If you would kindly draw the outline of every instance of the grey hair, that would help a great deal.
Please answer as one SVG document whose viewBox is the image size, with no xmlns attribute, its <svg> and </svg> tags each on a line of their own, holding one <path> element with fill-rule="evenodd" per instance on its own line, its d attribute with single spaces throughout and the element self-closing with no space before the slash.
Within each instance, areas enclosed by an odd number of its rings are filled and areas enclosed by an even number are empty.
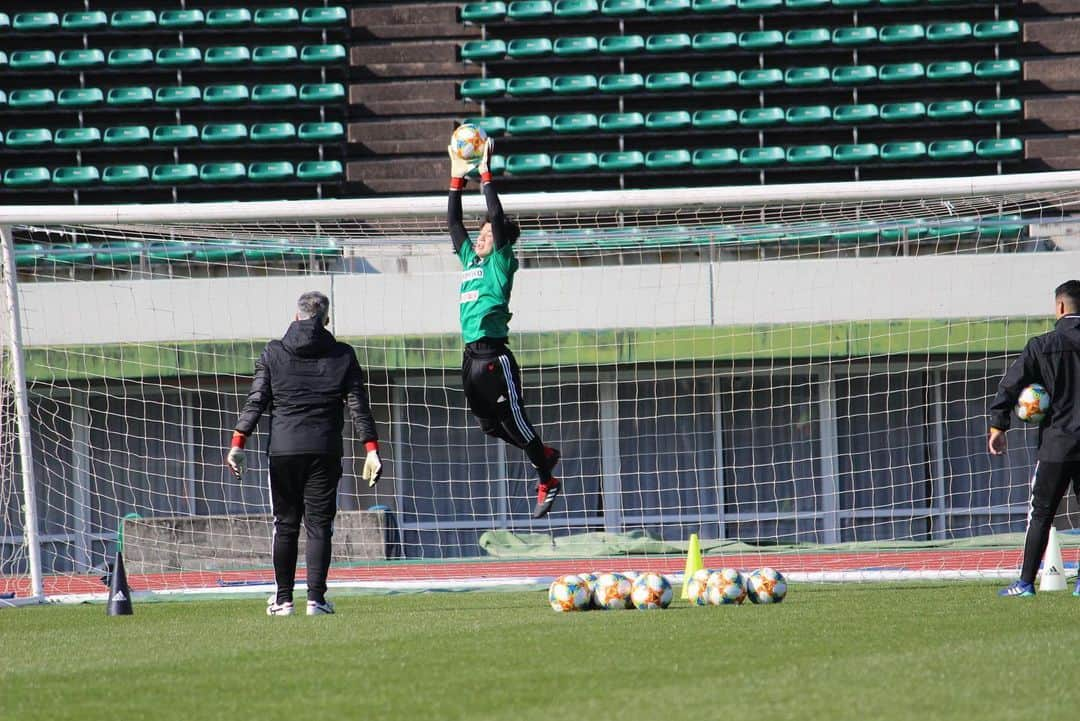
<svg viewBox="0 0 1080 721">
<path fill-rule="evenodd" d="M 302 294 L 299 298 L 297 304 L 299 319 L 308 319 L 315 318 L 319 319 L 325 323 L 329 313 L 330 302 L 327 296 L 318 291 L 309 291 Z"/>
</svg>

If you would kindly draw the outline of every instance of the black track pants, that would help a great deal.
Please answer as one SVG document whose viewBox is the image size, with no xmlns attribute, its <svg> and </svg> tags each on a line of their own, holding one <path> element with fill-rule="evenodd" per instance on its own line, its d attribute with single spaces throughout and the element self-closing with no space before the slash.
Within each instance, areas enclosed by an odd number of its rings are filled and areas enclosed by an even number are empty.
<svg viewBox="0 0 1080 721">
<path fill-rule="evenodd" d="M 1060 503 L 1072 482 L 1075 493 L 1080 497 L 1080 462 L 1076 461 L 1056 463 L 1039 461 L 1036 466 L 1032 481 L 1032 495 L 1025 544 L 1021 579 L 1034 584 L 1039 565 L 1045 552 L 1052 523 Z"/>
</svg>

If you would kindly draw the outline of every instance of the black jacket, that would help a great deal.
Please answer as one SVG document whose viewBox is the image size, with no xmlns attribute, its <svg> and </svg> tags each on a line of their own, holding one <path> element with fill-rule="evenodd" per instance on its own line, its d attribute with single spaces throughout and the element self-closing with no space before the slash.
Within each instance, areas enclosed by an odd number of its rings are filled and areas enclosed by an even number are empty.
<svg viewBox="0 0 1080 721">
<path fill-rule="evenodd" d="M 1057 321 L 1054 330 L 1030 339 L 1019 357 L 1005 373 L 990 409 L 990 426 L 1004 430 L 1010 427 L 1011 413 L 1022 390 L 1029 384 L 1039 383 L 1047 389 L 1051 401 L 1050 410 L 1044 419 L 1040 428 L 1038 459 L 1047 462 L 1080 461 L 1080 315 L 1066 315 Z"/>
<path fill-rule="evenodd" d="M 274 455 L 319 454 L 342 454 L 343 406 L 347 401 L 356 433 L 363 442 L 378 440 L 365 386 L 365 377 L 351 346 L 337 341 L 325 327 L 314 319 L 294 321 L 282 339 L 269 342 L 257 362 L 251 388 L 235 429 L 246 436 L 253 432 L 262 413 L 269 409 L 271 416 L 269 454 Z"/>
</svg>

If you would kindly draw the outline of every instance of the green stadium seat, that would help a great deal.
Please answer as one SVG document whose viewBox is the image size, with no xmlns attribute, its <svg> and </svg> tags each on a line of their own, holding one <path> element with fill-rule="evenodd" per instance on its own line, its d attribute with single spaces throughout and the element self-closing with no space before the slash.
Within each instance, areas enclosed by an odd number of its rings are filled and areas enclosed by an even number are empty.
<svg viewBox="0 0 1080 721">
<path fill-rule="evenodd" d="M 129 185 L 149 182 L 150 176 L 148 168 L 144 165 L 122 165 L 118 166 L 109 166 L 104 169 L 101 179 L 104 185 Z"/>
<path fill-rule="evenodd" d="M 959 160 L 971 158 L 975 153 L 975 146 L 972 141 L 965 139 L 958 139 L 954 140 L 942 140 L 931 142 L 927 149 L 927 155 L 932 160 Z"/>
<path fill-rule="evenodd" d="M 215 162 L 211 163 L 205 163 L 200 166 L 199 173 L 200 180 L 207 183 L 221 183 L 238 182 L 246 179 L 246 168 L 242 163 L 236 162 Z"/>
<path fill-rule="evenodd" d="M 34 70 L 50 68 L 57 64 L 57 58 L 55 52 L 51 50 L 21 50 L 11 52 L 9 60 L 9 67 L 13 70 Z"/>
<path fill-rule="evenodd" d="M 787 86 L 798 87 L 819 85 L 828 83 L 834 78 L 828 67 L 820 66 L 810 66 L 808 67 L 793 67 L 786 70 L 784 76 L 784 81 Z"/>
<path fill-rule="evenodd" d="M 60 23 L 58 15 L 54 12 L 24 12 L 15 14 L 11 23 L 11 28 L 16 31 L 29 32 L 46 32 L 60 29 Z"/>
<path fill-rule="evenodd" d="M 876 143 L 857 143 L 855 144 L 840 144 L 833 147 L 833 161 L 846 164 L 857 164 L 871 162 L 879 158 L 879 149 Z"/>
<path fill-rule="evenodd" d="M 203 99 L 206 104 L 223 104 L 246 103 L 250 98 L 250 94 L 247 86 L 236 84 L 229 84 L 227 85 L 216 85 L 206 86 L 203 90 Z"/>
<path fill-rule="evenodd" d="M 601 13 L 606 16 L 612 16 L 621 17 L 641 14 L 646 12 L 646 4 L 645 0 L 603 0 L 601 7 Z"/>
<path fill-rule="evenodd" d="M 99 49 L 74 49 L 72 50 L 64 50 L 60 52 L 57 63 L 60 68 L 76 70 L 79 70 L 103 66 L 106 61 L 104 52 Z"/>
<path fill-rule="evenodd" d="M 550 92 L 552 87 L 552 81 L 550 77 L 544 76 L 530 76 L 524 77 L 513 78 L 507 83 L 506 88 L 507 94 L 517 97 L 542 95 Z"/>
<path fill-rule="evenodd" d="M 208 65 L 237 65 L 249 63 L 251 59 L 250 50 L 244 46 L 219 46 L 207 48 L 204 54 L 204 62 Z"/>
<path fill-rule="evenodd" d="M 556 18 L 565 19 L 585 18 L 598 14 L 600 9 L 597 0 L 556 0 L 553 11 Z"/>
<path fill-rule="evenodd" d="M 241 142 L 246 141 L 248 137 L 247 127 L 241 123 L 226 123 L 222 124 L 208 124 L 202 127 L 201 137 L 202 143 L 213 144 Z"/>
<path fill-rule="evenodd" d="M 461 20 L 466 23 L 482 23 L 502 20 L 506 14 L 506 6 L 504 2 L 474 2 L 465 4 L 461 10 Z"/>
<path fill-rule="evenodd" d="M 201 102 L 202 96 L 199 86 L 167 86 L 158 88 L 155 92 L 155 102 L 160 105 L 170 106 L 189 105 Z"/>
<path fill-rule="evenodd" d="M 296 175 L 298 180 L 309 181 L 335 180 L 341 177 L 344 171 L 341 162 L 334 160 L 329 161 L 308 161 L 302 162 L 297 166 Z"/>
<path fill-rule="evenodd" d="M 302 85 L 299 90 L 299 99 L 301 103 L 330 104 L 344 102 L 346 95 L 343 83 L 316 83 Z"/>
<path fill-rule="evenodd" d="M 769 69 L 753 69 L 743 70 L 738 73 L 738 86 L 745 88 L 757 88 L 770 87 L 782 84 L 784 81 L 784 73 L 778 69 L 773 68 Z"/>
<path fill-rule="evenodd" d="M 921 24 L 896 24 L 881 27 L 878 34 L 880 42 L 884 44 L 891 44 L 908 43 L 922 41 L 925 37 L 925 30 Z"/>
<path fill-rule="evenodd" d="M 56 96 L 51 89 L 34 88 L 34 89 L 11 90 L 7 97 L 8 105 L 12 108 L 35 108 L 46 107 L 56 102 Z"/>
<path fill-rule="evenodd" d="M 155 63 L 160 66 L 172 67 L 173 66 L 184 66 L 197 65 L 202 63 L 202 54 L 200 49 L 195 47 L 172 47 L 158 49 L 155 55 Z"/>
<path fill-rule="evenodd" d="M 738 9 L 742 11 L 761 12 L 779 9 L 783 6 L 783 0 L 738 0 L 737 5 Z"/>
<path fill-rule="evenodd" d="M 600 78 L 599 89 L 600 93 L 617 94 L 627 94 L 641 91 L 644 87 L 644 79 L 641 74 L 635 73 L 621 74 L 605 75 Z"/>
<path fill-rule="evenodd" d="M 1004 158 L 1021 154 L 1025 148 L 1022 140 L 1017 138 L 1003 138 L 1001 139 L 991 139 L 981 140 L 976 143 L 976 154 L 979 158 L 992 159 Z"/>
<path fill-rule="evenodd" d="M 830 5 L 830 0 L 785 0 L 784 4 L 787 9 L 802 10 L 815 10 L 825 8 Z"/>
<path fill-rule="evenodd" d="M 1014 77 L 1020 74 L 1021 67 L 1020 61 L 1011 58 L 1002 60 L 990 60 L 980 61 L 975 64 L 974 71 L 975 76 L 982 79 L 1002 79 Z"/>
<path fill-rule="evenodd" d="M 861 104 L 849 104 L 836 106 L 833 110 L 833 121 L 838 123 L 847 124 L 854 124 L 874 121 L 878 119 L 879 115 L 879 109 L 876 104 L 866 103 Z"/>
<path fill-rule="evenodd" d="M 941 81 L 954 80 L 968 78 L 973 74 L 973 68 L 971 63 L 967 61 L 943 61 L 931 63 L 926 67 L 926 79 L 933 81 Z"/>
<path fill-rule="evenodd" d="M 120 126 L 107 128 L 104 134 L 103 141 L 105 145 L 133 145 L 145 143 L 151 141 L 151 132 L 149 128 L 145 126 L 134 125 L 136 126 Z"/>
<path fill-rule="evenodd" d="M 724 89 L 734 87 L 738 84 L 738 76 L 736 72 L 732 70 L 710 70 L 695 72 L 692 77 L 692 87 L 696 90 L 711 90 Z"/>
<path fill-rule="evenodd" d="M 522 175 L 542 173 L 549 171 L 551 168 L 551 157 L 545 153 L 535 153 L 531 154 L 519 154 L 509 156 L 506 161 L 506 171 L 512 175 Z"/>
<path fill-rule="evenodd" d="M 205 21 L 205 16 L 203 11 L 198 9 L 179 9 L 177 10 L 162 10 L 159 15 L 158 20 L 159 27 L 166 29 L 187 29 L 197 27 L 203 25 Z"/>
<path fill-rule="evenodd" d="M 710 13 L 728 12 L 737 8 L 737 0 L 692 0 L 692 12 L 701 14 Z"/>
<path fill-rule="evenodd" d="M 744 126 L 753 127 L 760 127 L 779 124 L 785 122 L 785 112 L 783 108 L 777 107 L 766 107 L 764 108 L 750 108 L 744 109 L 739 112 L 739 124 Z"/>
<path fill-rule="evenodd" d="M 1009 19 L 1011 20 L 1006 20 L 982 22 L 976 23 L 973 30 L 973 35 L 976 40 L 995 40 L 1010 39 L 1019 36 L 1020 32 L 1020 27 L 1018 21 Z"/>
<path fill-rule="evenodd" d="M 561 37 L 556 39 L 553 46 L 554 54 L 559 57 L 576 57 L 590 55 L 599 51 L 599 42 L 595 37 L 587 36 L 582 37 Z"/>
<path fill-rule="evenodd" d="M 732 49 L 738 46 L 738 36 L 733 32 L 723 31 L 725 32 L 714 32 L 698 33 L 692 36 L 691 46 L 693 50 L 700 52 L 711 52 Z"/>
<path fill-rule="evenodd" d="M 11 26 L 11 22 L 9 17 L 7 13 L 0 12 L 0 30 L 8 30 Z"/>
<path fill-rule="evenodd" d="M 812 106 L 796 106 L 787 108 L 785 116 L 788 124 L 797 125 L 806 125 L 827 123 L 832 121 L 833 115 L 831 106 L 823 105 L 816 105 Z"/>
<path fill-rule="evenodd" d="M 85 32 L 99 30 L 108 25 L 108 18 L 105 12 L 99 10 L 95 11 L 77 11 L 64 13 L 61 20 L 61 26 L 63 30 L 75 32 Z"/>
<path fill-rule="evenodd" d="M 954 120 L 970 118 L 974 115 L 974 104 L 969 100 L 949 100 L 947 101 L 938 101 L 932 102 L 927 105 L 927 118 L 935 120 Z"/>
<path fill-rule="evenodd" d="M 854 9 L 871 6 L 875 0 L 832 0 L 831 5 L 836 8 Z"/>
<path fill-rule="evenodd" d="M 504 80 L 500 78 L 473 78 L 463 81 L 460 87 L 460 94 L 462 98 L 485 98 L 503 95 L 506 90 L 506 84 Z"/>
<path fill-rule="evenodd" d="M 662 15 L 685 13 L 691 12 L 692 6 L 690 0 L 646 0 L 646 9 L 649 14 Z"/>
<path fill-rule="evenodd" d="M 93 262 L 96 245 L 89 242 L 81 242 L 77 243 L 51 243 L 47 249 L 44 260 L 52 264 L 61 265 L 89 264 Z"/>
<path fill-rule="evenodd" d="M 139 241 L 113 241 L 106 244 L 93 245 L 96 251 L 93 255 L 93 262 L 98 265 L 105 266 L 122 266 L 137 265 L 141 263 L 144 256 L 145 244 Z"/>
<path fill-rule="evenodd" d="M 506 124 L 507 132 L 512 135 L 531 135 L 546 134 L 552 131 L 552 122 L 550 117 L 546 115 L 525 115 L 523 116 L 516 116 L 508 118 Z"/>
<path fill-rule="evenodd" d="M 692 123 L 693 127 L 703 129 L 710 129 L 730 127 L 738 124 L 738 112 L 732 109 L 713 109 L 695 111 L 692 116 Z"/>
<path fill-rule="evenodd" d="M 0 66 L 4 66 L 8 64 L 8 57 L 6 52 L 0 50 Z"/>
<path fill-rule="evenodd" d="M 658 150 L 647 152 L 645 156 L 645 167 L 650 170 L 672 170 L 686 167 L 691 165 L 692 159 L 691 153 L 687 150 L 683 149 L 671 149 L 669 150 Z"/>
<path fill-rule="evenodd" d="M 880 66 L 878 76 L 881 81 L 886 83 L 903 82 L 909 82 L 923 79 L 925 76 L 925 69 L 922 63 L 914 62 L 907 62 L 905 63 L 888 64 Z"/>
<path fill-rule="evenodd" d="M 924 0 L 879 0 L 879 4 L 884 7 L 905 7 L 920 4 Z M 932 4 L 933 0 L 931 0 Z"/>
<path fill-rule="evenodd" d="M 248 166 L 246 175 L 251 180 L 257 182 L 274 182 L 287 180 L 293 178 L 295 174 L 295 169 L 292 163 L 287 161 L 271 161 L 267 162 L 256 162 L 252 163 Z"/>
<path fill-rule="evenodd" d="M 559 153 L 554 156 L 551 163 L 551 169 L 557 173 L 577 173 L 592 172 L 597 170 L 599 161 L 596 153 L 592 152 L 574 152 L 570 153 Z"/>
<path fill-rule="evenodd" d="M 26 129 L 12 129 L 7 131 L 5 138 L 6 145 L 10 148 L 19 148 L 36 147 L 53 144 L 53 134 L 48 128 L 28 128 Z"/>
<path fill-rule="evenodd" d="M 890 162 L 911 162 L 925 158 L 927 150 L 925 143 L 918 141 L 903 141 L 901 142 L 888 142 L 880 146 L 880 156 L 883 161 Z"/>
<path fill-rule="evenodd" d="M 932 24 L 926 27 L 926 40 L 933 43 L 948 42 L 970 39 L 973 33 L 972 26 L 967 22 L 946 22 Z"/>
<path fill-rule="evenodd" d="M 648 130 L 657 131 L 665 131 L 685 129 L 691 127 L 692 121 L 691 115 L 688 111 L 682 110 L 675 111 L 660 111 L 650 112 L 646 115 L 645 126 Z"/>
<path fill-rule="evenodd" d="M 644 167 L 645 158 L 643 153 L 639 151 L 615 151 L 602 153 L 599 158 L 599 170 L 607 172 L 616 172 L 620 173 L 638 170 Z"/>
<path fill-rule="evenodd" d="M 154 64 L 154 53 L 148 48 L 125 48 L 110 50 L 108 54 L 108 66 L 113 67 L 128 68 L 145 66 Z"/>
<path fill-rule="evenodd" d="M 832 42 L 832 35 L 827 28 L 808 28 L 804 29 L 796 29 L 790 30 L 785 33 L 785 43 L 788 47 L 797 48 L 820 47 L 828 44 Z"/>
<path fill-rule="evenodd" d="M 172 240 L 168 241 L 148 244 L 146 250 L 146 257 L 152 263 L 168 263 L 187 261 L 195 254 L 197 248 L 204 247 L 198 244 L 187 241 Z"/>
<path fill-rule="evenodd" d="M 199 137 L 199 132 L 196 126 L 189 124 L 158 126 L 154 128 L 152 135 L 152 143 L 162 145 L 179 145 L 196 141 Z"/>
<path fill-rule="evenodd" d="M 102 104 L 104 101 L 104 94 L 102 90 L 98 88 L 67 88 L 61 90 L 54 99 L 58 106 L 63 107 L 88 107 Z M 53 93 L 50 89 L 49 93 Z"/>
<path fill-rule="evenodd" d="M 872 26 L 854 27 L 838 28 L 833 31 L 831 39 L 832 44 L 838 46 L 858 46 L 876 43 L 878 39 L 878 33 L 876 28 Z"/>
<path fill-rule="evenodd" d="M 707 169 L 735 165 L 738 163 L 739 157 L 738 151 L 734 148 L 709 148 L 695 150 L 692 155 L 692 165 L 696 168 Z"/>
<path fill-rule="evenodd" d="M 651 53 L 660 53 L 683 52 L 688 51 L 691 47 L 691 38 L 689 34 L 685 33 L 666 34 L 650 35 L 646 40 L 646 52 Z"/>
<path fill-rule="evenodd" d="M 668 72 L 650 73 L 646 76 L 645 83 L 646 90 L 653 92 L 668 92 L 689 89 L 691 86 L 691 76 L 686 72 L 679 71 L 677 72 Z"/>
<path fill-rule="evenodd" d="M 113 12 L 110 17 L 110 24 L 112 28 L 126 30 L 137 30 L 151 28 L 157 25 L 157 18 L 153 10 L 119 10 Z"/>
<path fill-rule="evenodd" d="M 597 116 L 592 113 L 574 113 L 556 116 L 552 120 L 552 130 L 557 134 L 575 134 L 595 132 L 599 125 Z"/>
<path fill-rule="evenodd" d="M 1022 110 L 1022 102 L 1016 98 L 1006 98 L 1002 99 L 991 99 L 978 101 L 975 105 L 975 115 L 981 118 L 994 119 L 1016 116 L 1020 114 Z"/>
<path fill-rule="evenodd" d="M 791 164 L 819 164 L 828 162 L 832 160 L 832 148 L 828 145 L 822 145 L 817 145 L 795 146 L 787 148 L 786 155 L 786 161 Z"/>
<path fill-rule="evenodd" d="M 13 253 L 16 267 L 26 267 L 33 266 L 45 260 L 51 260 L 50 256 L 55 250 L 58 244 L 51 244 L 47 247 L 46 245 L 38 243 L 16 243 L 13 248 Z M 48 175 L 47 169 L 45 174 Z"/>
<path fill-rule="evenodd" d="M 187 183 L 198 179 L 199 175 L 198 167 L 191 163 L 184 163 L 180 164 L 171 164 L 157 165 L 152 168 L 151 175 L 151 182 L 158 184 L 164 184 L 171 185 Z"/>
<path fill-rule="evenodd" d="M 879 113 L 881 120 L 888 122 L 903 122 L 916 121 L 924 119 L 926 114 L 926 107 L 924 103 L 917 101 L 912 102 L 890 103 L 881 105 Z"/>
<path fill-rule="evenodd" d="M 499 137 L 505 134 L 506 130 L 506 119 L 500 116 L 487 116 L 485 117 L 474 117 L 464 119 L 463 124 L 469 124 L 478 126 L 484 129 L 490 137 Z"/>
<path fill-rule="evenodd" d="M 629 55 L 638 53 L 643 51 L 645 46 L 645 41 L 642 35 L 627 35 L 623 36 L 606 36 L 600 39 L 599 48 L 600 53 L 608 55 Z"/>
<path fill-rule="evenodd" d="M 108 91 L 106 98 L 106 104 L 114 106 L 133 106 L 151 103 L 154 101 L 154 93 L 149 87 L 141 86 L 123 87 L 113 88 Z"/>
<path fill-rule="evenodd" d="M 552 3 L 547 0 L 515 0 L 508 5 L 506 17 L 511 20 L 526 21 L 545 19 L 551 17 L 554 11 Z"/>
<path fill-rule="evenodd" d="M 249 9 L 243 8 L 226 8 L 220 9 L 207 10 L 205 18 L 205 23 L 208 28 L 223 29 L 242 27 L 248 25 L 252 22 L 252 15 Z"/>
<path fill-rule="evenodd" d="M 254 87 L 251 92 L 251 101 L 257 104 L 274 104 L 295 102 L 298 98 L 297 88 L 291 84 L 261 84 Z"/>
<path fill-rule="evenodd" d="M 289 122 L 275 122 L 271 123 L 258 123 L 251 126 L 249 136 L 252 143 L 259 143 L 280 142 L 294 140 L 297 136 L 297 131 L 295 126 Z"/>
<path fill-rule="evenodd" d="M 603 132 L 617 133 L 634 132 L 639 131 L 643 129 L 645 120 L 643 114 L 639 112 L 623 112 L 621 113 L 609 113 L 601 115 L 599 119 L 599 129 Z"/>
<path fill-rule="evenodd" d="M 549 38 L 522 38 L 513 40 L 503 46 L 503 52 L 498 55 L 494 54 L 503 43 L 503 40 L 481 41 L 472 41 L 484 45 L 484 54 L 479 57 L 466 57 L 464 47 L 462 53 L 462 59 L 487 59 L 498 57 L 503 54 L 511 58 L 529 58 L 550 55 L 553 50 L 553 44 Z"/>
<path fill-rule="evenodd" d="M 571 75 L 567 76 L 561 76 L 554 78 L 552 85 L 552 92 L 558 95 L 583 94 L 595 93 L 598 88 L 598 82 L 596 76 L 592 75 Z"/>
<path fill-rule="evenodd" d="M 81 147 L 95 145 L 101 142 L 102 136 L 100 130 L 95 127 L 79 127 L 75 128 L 64 128 L 55 130 L 53 141 L 56 146 L 61 147 Z"/>
<path fill-rule="evenodd" d="M 743 148 L 739 154 L 739 161 L 741 165 L 754 166 L 766 166 L 779 164 L 785 162 L 786 158 L 786 153 L 784 149 L 779 147 L 756 147 L 754 148 Z"/>
<path fill-rule="evenodd" d="M 745 50 L 752 50 L 757 51 L 779 47 L 784 44 L 784 36 L 782 32 L 774 30 L 760 30 L 756 31 L 739 32 L 738 37 L 738 43 L 739 47 Z"/>
<path fill-rule="evenodd" d="M 298 54 L 295 46 L 289 45 L 257 46 L 252 53 L 252 61 L 256 64 L 262 65 L 277 64 L 284 64 L 294 62 L 298 59 Z"/>
<path fill-rule="evenodd" d="M 23 187 L 36 186 L 48 184 L 51 180 L 51 175 L 48 169 L 43 167 L 19 167 L 15 168 L 8 168 L 4 171 L 3 178 L 3 182 L 5 186 L 14 187 Z"/>
<path fill-rule="evenodd" d="M 305 25 L 320 26 L 332 25 L 345 23 L 348 18 L 348 14 L 345 8 L 340 6 L 332 6 L 330 7 L 310 7 L 303 10 L 301 17 L 301 23 Z"/>
<path fill-rule="evenodd" d="M 295 8 L 289 7 L 283 7 L 281 8 L 261 8 L 256 11 L 253 19 L 255 26 L 268 27 L 285 27 L 294 25 L 299 23 L 300 19 L 300 14 Z"/>
<path fill-rule="evenodd" d="M 100 181 L 100 172 L 95 166 L 67 166 L 55 168 L 52 174 L 52 182 L 54 185 L 67 186 L 74 186 L 94 184 Z"/>
<path fill-rule="evenodd" d="M 340 44 L 326 44 L 324 45 L 312 45 L 303 47 L 300 54 L 300 58 L 301 62 L 309 64 L 331 64 L 344 61 L 347 57 L 347 53 L 345 47 Z"/>
</svg>

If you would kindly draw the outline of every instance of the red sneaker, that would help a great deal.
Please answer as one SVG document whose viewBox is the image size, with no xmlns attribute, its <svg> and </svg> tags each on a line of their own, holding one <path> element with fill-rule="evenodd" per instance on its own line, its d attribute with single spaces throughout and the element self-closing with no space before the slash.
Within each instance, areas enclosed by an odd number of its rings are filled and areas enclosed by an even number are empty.
<svg viewBox="0 0 1080 721">
<path fill-rule="evenodd" d="M 538 519 L 547 515 L 560 492 L 561 488 L 561 483 L 557 478 L 553 477 L 546 483 L 539 483 L 537 486 L 537 503 L 531 518 Z"/>
</svg>

